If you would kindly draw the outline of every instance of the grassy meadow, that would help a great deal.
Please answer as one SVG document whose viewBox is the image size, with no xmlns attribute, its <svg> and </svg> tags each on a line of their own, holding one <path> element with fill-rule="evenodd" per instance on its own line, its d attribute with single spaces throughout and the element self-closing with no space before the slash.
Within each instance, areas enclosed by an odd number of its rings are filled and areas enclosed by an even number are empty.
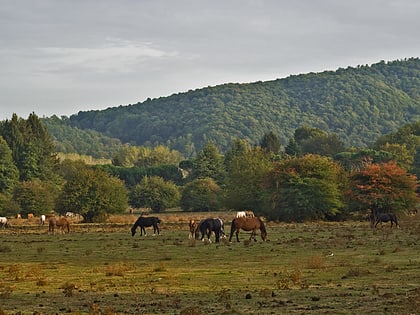
<svg viewBox="0 0 420 315">
<path fill-rule="evenodd" d="M 222 240 L 219 244 L 188 240 L 188 220 L 215 216 L 212 214 L 161 213 L 161 235 L 152 237 L 153 229 L 147 228 L 148 235 L 140 237 L 139 232 L 133 238 L 129 230 L 138 215 L 113 216 L 107 224 L 72 224 L 70 234 L 47 234 L 48 226 L 39 226 L 38 221 L 13 220 L 10 228 L 0 230 L 0 314 L 178 314 L 183 315 L 214 314 L 420 314 L 420 216 L 401 218 L 401 229 L 390 229 L 388 225 L 371 231 L 368 221 L 328 222 L 316 222 L 293 224 L 267 222 L 268 242 L 249 241 L 249 232 L 240 232 L 241 242 Z M 225 220 L 225 229 L 228 234 L 233 213 L 217 214 Z"/>
</svg>

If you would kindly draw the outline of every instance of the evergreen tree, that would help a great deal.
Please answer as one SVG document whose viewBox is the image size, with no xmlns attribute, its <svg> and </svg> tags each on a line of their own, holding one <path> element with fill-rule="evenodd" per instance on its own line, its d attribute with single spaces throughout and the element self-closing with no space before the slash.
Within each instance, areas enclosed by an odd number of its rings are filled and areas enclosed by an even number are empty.
<svg viewBox="0 0 420 315">
<path fill-rule="evenodd" d="M 6 141 L 12 152 L 13 160 L 19 171 L 21 180 L 29 180 L 35 178 L 51 180 L 54 176 L 54 169 L 58 162 L 55 151 L 53 139 L 46 129 L 42 125 L 38 117 L 33 112 L 26 120 L 18 118 L 16 114 L 13 115 L 11 121 L 7 120 L 2 123 L 0 127 L 0 133 Z"/>
<path fill-rule="evenodd" d="M 19 175 L 18 170 L 13 161 L 12 152 L 4 139 L 0 135 L 0 194 L 10 194 L 18 181 Z"/>
<path fill-rule="evenodd" d="M 216 146 L 213 142 L 208 142 L 204 148 L 199 152 L 197 157 L 193 163 L 193 172 L 192 176 L 197 179 L 208 178 L 212 178 L 218 183 L 222 183 L 224 179 L 225 172 L 224 167 L 223 158 Z"/>
<path fill-rule="evenodd" d="M 275 154 L 280 154 L 281 144 L 277 136 L 271 131 L 269 132 L 264 134 L 264 135 L 260 143 L 260 146 L 267 151 L 272 153 Z"/>
<path fill-rule="evenodd" d="M 240 154 L 235 155 L 230 162 L 227 170 L 226 191 L 226 207 L 237 210 L 252 210 L 257 213 L 261 213 L 265 192 L 266 191 L 263 185 L 264 178 L 271 169 L 272 167 L 269 156 L 266 152 L 259 147 L 255 147 Z"/>
</svg>

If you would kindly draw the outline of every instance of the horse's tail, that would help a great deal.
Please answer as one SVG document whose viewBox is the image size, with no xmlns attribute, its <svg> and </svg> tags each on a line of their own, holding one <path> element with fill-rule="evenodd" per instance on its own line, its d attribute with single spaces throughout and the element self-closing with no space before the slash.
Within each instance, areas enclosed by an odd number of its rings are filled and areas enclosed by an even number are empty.
<svg viewBox="0 0 420 315">
<path fill-rule="evenodd" d="M 393 218 L 397 228 L 398 226 L 399 228 L 399 225 L 397 217 L 394 213 L 393 215 Z"/>
<path fill-rule="evenodd" d="M 260 230 L 262 233 L 266 233 L 267 232 L 266 229 L 265 225 L 261 218 L 258 217 L 258 218 L 260 225 Z"/>
<path fill-rule="evenodd" d="M 265 240 L 266 242 L 267 237 L 267 233 L 265 225 L 261 218 L 258 217 L 258 219 L 260 223 L 260 228 L 261 236 L 264 242 Z"/>
<path fill-rule="evenodd" d="M 231 229 L 229 238 L 229 242 L 230 242 L 233 236 L 233 234 L 236 229 L 236 219 L 233 219 L 231 225 Z"/>
</svg>

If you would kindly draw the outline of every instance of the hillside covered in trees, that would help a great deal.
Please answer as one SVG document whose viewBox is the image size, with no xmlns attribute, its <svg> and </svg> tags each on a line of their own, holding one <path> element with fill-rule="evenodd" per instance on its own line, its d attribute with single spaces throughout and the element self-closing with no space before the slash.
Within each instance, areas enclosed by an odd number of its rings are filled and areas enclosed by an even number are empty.
<svg viewBox="0 0 420 315">
<path fill-rule="evenodd" d="M 386 62 L 325 72 L 297 75 L 272 81 L 238 84 L 231 83 L 177 94 L 171 96 L 148 100 L 133 105 L 121 106 L 100 110 L 81 112 L 71 116 L 50 121 L 48 128 L 59 144 L 66 142 L 69 148 L 75 133 L 57 132 L 57 124 L 68 127 L 96 131 L 103 135 L 136 145 L 151 145 L 162 144 L 182 152 L 186 157 L 195 155 L 210 139 L 224 152 L 235 138 L 244 139 L 257 144 L 265 132 L 272 131 L 277 135 L 282 145 L 286 145 L 296 129 L 304 125 L 336 133 L 346 146 L 364 147 L 373 143 L 378 137 L 396 130 L 403 125 L 420 120 L 420 60 L 416 58 Z M 76 140 L 80 143 L 80 137 Z"/>
</svg>

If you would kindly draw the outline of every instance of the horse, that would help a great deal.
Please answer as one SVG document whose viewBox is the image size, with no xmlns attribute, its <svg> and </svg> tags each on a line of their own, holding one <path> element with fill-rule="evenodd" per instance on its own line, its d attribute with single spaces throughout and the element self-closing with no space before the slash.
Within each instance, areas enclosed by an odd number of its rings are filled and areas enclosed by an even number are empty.
<svg viewBox="0 0 420 315">
<path fill-rule="evenodd" d="M 146 232 L 145 227 L 149 227 L 153 226 L 154 232 L 153 236 L 157 233 L 159 236 L 160 232 L 158 224 L 162 223 L 161 222 L 161 220 L 157 217 L 148 217 L 140 216 L 134 224 L 131 229 L 132 236 L 134 236 L 136 232 L 137 227 L 140 227 L 140 236 L 142 236 L 144 231 L 144 235 L 147 236 Z"/>
<path fill-rule="evenodd" d="M 46 219 L 46 215 L 41 215 L 40 218 L 40 224 L 43 225 L 45 224 Z"/>
<path fill-rule="evenodd" d="M 199 239 L 200 232 L 201 234 L 201 239 L 203 242 L 205 235 L 210 242 L 211 242 L 210 237 L 212 232 L 214 232 L 215 236 L 215 243 L 219 243 L 220 239 L 220 235 L 221 236 L 225 235 L 224 230 L 224 224 L 222 219 L 218 218 L 209 218 L 202 220 L 198 225 L 198 226 L 195 231 L 195 239 Z"/>
<path fill-rule="evenodd" d="M 239 242 L 239 237 L 238 237 L 240 229 L 244 230 L 245 231 L 252 231 L 250 238 L 250 240 L 253 239 L 256 241 L 255 234 L 256 236 L 256 229 L 260 229 L 262 241 L 266 241 L 267 237 L 267 234 L 265 226 L 262 220 L 258 217 L 250 217 L 246 218 L 237 218 L 233 219 L 231 226 L 231 230 L 229 240 L 230 243 L 232 238 L 235 231 L 236 235 L 237 242 Z"/>
<path fill-rule="evenodd" d="M 63 233 L 64 233 L 66 228 L 68 234 L 70 231 L 70 224 L 68 220 L 64 217 L 61 217 L 57 219 L 56 217 L 50 217 L 49 220 L 49 230 L 47 231 L 54 233 L 54 231 L 56 227 L 60 227 L 60 231 Z"/>
<path fill-rule="evenodd" d="M 378 224 L 383 222 L 388 223 L 386 222 L 391 222 L 391 227 L 392 229 L 394 222 L 397 229 L 399 226 L 398 221 L 396 215 L 392 213 L 377 213 L 376 215 L 372 214 L 371 214 L 370 218 L 371 222 L 371 226 L 372 228 L 376 228 Z"/>
<path fill-rule="evenodd" d="M 191 219 L 190 218 L 189 225 L 189 239 L 190 239 L 194 238 L 195 232 L 198 226 L 198 224 L 195 220 Z"/>
<path fill-rule="evenodd" d="M 8 219 L 5 217 L 0 217 L 0 227 L 5 228 L 9 226 Z"/>
</svg>

